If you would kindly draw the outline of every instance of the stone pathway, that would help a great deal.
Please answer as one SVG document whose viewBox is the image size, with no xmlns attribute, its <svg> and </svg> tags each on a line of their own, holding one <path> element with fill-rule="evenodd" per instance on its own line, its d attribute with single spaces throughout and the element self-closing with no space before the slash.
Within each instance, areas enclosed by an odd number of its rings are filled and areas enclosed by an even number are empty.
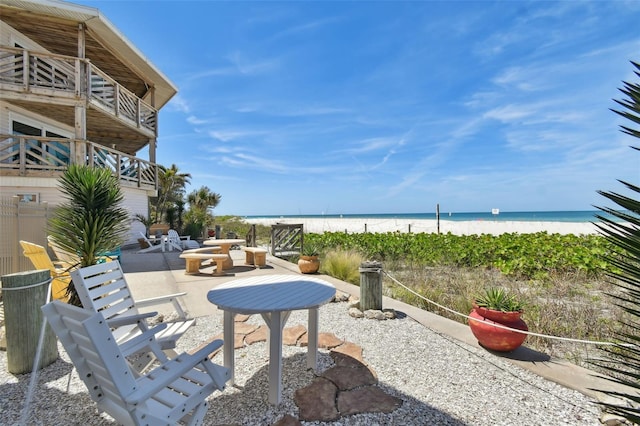
<svg viewBox="0 0 640 426">
<path fill-rule="evenodd" d="M 363 413 L 391 412 L 402 405 L 402 399 L 386 394 L 377 384 L 377 375 L 365 362 L 362 355 L 362 347 L 340 339 L 333 334 L 320 332 L 318 338 L 318 348 L 328 349 L 335 365 L 316 377 L 310 385 L 295 391 L 294 400 L 299 409 L 299 418 L 287 414 L 272 426 L 286 426 L 301 425 L 300 421 L 335 421 L 345 416 Z M 235 325 L 234 348 L 239 349 L 257 342 L 266 342 L 268 330 L 265 324 L 259 326 L 245 323 L 250 317 L 246 315 L 235 315 Z M 283 344 L 293 346 L 307 346 L 307 330 L 302 324 L 283 329 Z M 222 339 L 222 333 L 213 337 L 212 340 Z M 223 349 L 220 348 L 210 355 L 210 359 Z"/>
</svg>

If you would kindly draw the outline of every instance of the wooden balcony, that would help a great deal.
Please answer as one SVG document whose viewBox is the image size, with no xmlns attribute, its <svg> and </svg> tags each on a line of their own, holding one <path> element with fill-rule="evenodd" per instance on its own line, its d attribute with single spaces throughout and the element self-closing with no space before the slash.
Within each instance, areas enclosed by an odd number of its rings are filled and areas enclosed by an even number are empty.
<svg viewBox="0 0 640 426">
<path fill-rule="evenodd" d="M 80 101 L 85 102 L 87 107 L 100 111 L 109 116 L 111 120 L 133 129 L 146 138 L 155 138 L 157 134 L 157 121 L 158 111 L 92 64 L 90 60 L 67 56 L 31 51 L 4 46 L 0 46 L 0 90 L 5 100 L 18 103 L 22 106 L 30 101 L 36 104 L 61 105 L 74 106 Z"/>
<path fill-rule="evenodd" d="M 158 190 L 158 165 L 110 148 L 105 147 L 90 141 L 59 138 L 7 135 L 0 134 L 0 176 L 58 177 L 71 164 L 84 164 L 109 169 L 116 175 L 123 186 L 136 187 L 148 190 Z"/>
</svg>

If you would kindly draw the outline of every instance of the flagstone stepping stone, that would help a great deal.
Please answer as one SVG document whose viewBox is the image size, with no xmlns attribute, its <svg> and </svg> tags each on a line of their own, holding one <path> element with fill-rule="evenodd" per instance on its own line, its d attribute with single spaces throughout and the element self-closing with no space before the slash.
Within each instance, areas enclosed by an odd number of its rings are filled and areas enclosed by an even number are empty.
<svg viewBox="0 0 640 426">
<path fill-rule="evenodd" d="M 362 355 L 362 348 L 358 345 L 351 342 L 344 342 L 341 346 L 336 347 L 331 350 L 330 354 L 334 361 L 338 366 L 342 362 L 347 362 L 355 360 L 361 363 L 364 363 Z"/>
<path fill-rule="evenodd" d="M 268 327 L 265 325 L 260 325 L 256 330 L 249 334 L 245 338 L 245 344 L 249 345 L 260 342 L 265 342 L 267 339 Z"/>
<path fill-rule="evenodd" d="M 244 323 L 244 322 L 237 322 L 234 326 L 235 330 L 234 330 L 236 334 L 248 335 L 258 329 L 260 327 L 257 325 Z"/>
<path fill-rule="evenodd" d="M 337 398 L 337 407 L 340 414 L 344 416 L 353 414 L 379 412 L 388 413 L 393 411 L 402 405 L 403 401 L 399 398 L 390 395 L 386 393 L 380 388 L 376 386 L 368 386 L 361 388 L 347 391 L 339 392 Z"/>
<path fill-rule="evenodd" d="M 328 333 L 322 332 L 318 334 L 318 348 L 331 349 L 341 345 L 345 342 L 334 335 L 333 333 Z M 300 338 L 299 342 L 300 346 L 304 347 L 308 346 L 308 334 L 306 334 Z"/>
<path fill-rule="evenodd" d="M 341 366 L 335 366 L 325 371 L 321 376 L 329 380 L 335 384 L 340 391 L 348 390 L 363 386 L 369 386 L 377 383 L 377 379 L 366 366 L 362 365 L 361 367 Z"/>
<path fill-rule="evenodd" d="M 236 314 L 234 318 L 235 322 L 246 322 L 251 316 L 252 315 L 242 314 Z"/>
<path fill-rule="evenodd" d="M 301 325 L 296 326 L 283 329 L 283 344 L 291 346 L 296 346 L 301 337 L 307 333 L 307 331 L 305 327 Z"/>
<path fill-rule="evenodd" d="M 273 424 L 273 426 L 302 426 L 302 423 L 296 418 L 288 414 L 287 414 Z"/>
<path fill-rule="evenodd" d="M 299 409 L 299 419 L 305 421 L 331 421 L 336 420 L 340 417 L 340 413 L 336 409 L 336 394 L 338 390 L 336 386 L 330 381 L 323 378 L 316 378 L 309 386 L 296 390 L 294 394 L 294 401 Z"/>
<path fill-rule="evenodd" d="M 334 366 L 326 370 L 309 385 L 294 392 L 294 400 L 299 412 L 299 420 L 289 414 L 284 416 L 272 426 L 301 426 L 300 420 L 330 422 L 345 416 L 363 413 L 390 412 L 402 405 L 402 399 L 389 395 L 377 386 L 378 381 L 377 374 L 364 362 L 362 347 L 353 343 L 340 339 L 332 333 L 318 333 L 318 348 L 330 349 L 330 355 L 334 362 Z M 234 345 L 236 349 L 267 340 L 268 332 L 266 325 L 258 326 L 246 323 L 249 315 L 236 316 Z M 283 343 L 290 346 L 308 347 L 308 334 L 305 326 L 298 325 L 283 329 Z M 214 336 L 211 340 L 222 338 L 222 334 Z"/>
</svg>

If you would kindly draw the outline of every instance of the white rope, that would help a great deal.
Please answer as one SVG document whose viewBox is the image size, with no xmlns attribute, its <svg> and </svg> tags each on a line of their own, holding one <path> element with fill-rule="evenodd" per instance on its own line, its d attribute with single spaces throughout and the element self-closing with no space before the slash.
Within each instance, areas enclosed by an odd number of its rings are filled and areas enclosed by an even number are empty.
<svg viewBox="0 0 640 426">
<path fill-rule="evenodd" d="M 19 287 L 7 288 L 0 287 L 0 292 L 6 291 L 21 290 L 37 287 L 43 285 L 48 285 L 53 279 L 54 278 L 50 278 L 44 281 L 26 286 Z"/>
<path fill-rule="evenodd" d="M 621 343 L 593 341 L 548 335 L 532 332 L 512 328 L 493 322 L 490 324 L 495 327 L 523 334 L 544 338 L 553 339 L 576 343 L 592 344 L 596 345 L 611 346 L 637 347 L 637 345 Z M 392 276 L 387 271 L 383 271 L 387 277 L 406 290 L 426 301 L 446 311 L 473 321 L 484 322 L 484 320 L 477 319 L 451 309 L 427 298 L 408 287 L 404 285 Z"/>
</svg>

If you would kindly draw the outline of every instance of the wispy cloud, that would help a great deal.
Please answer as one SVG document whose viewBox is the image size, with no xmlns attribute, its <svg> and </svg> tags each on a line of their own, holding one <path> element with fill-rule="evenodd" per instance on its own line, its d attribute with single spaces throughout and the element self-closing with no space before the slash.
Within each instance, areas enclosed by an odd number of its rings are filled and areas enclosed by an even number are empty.
<svg viewBox="0 0 640 426">
<path fill-rule="evenodd" d="M 278 69 L 279 65 L 279 61 L 276 59 L 264 59 L 256 60 L 250 59 L 246 53 L 239 51 L 235 51 L 228 56 L 228 59 L 239 73 L 243 75 L 254 75 L 272 71 Z"/>
<path fill-rule="evenodd" d="M 254 130 L 241 130 L 226 129 L 222 130 L 211 130 L 207 132 L 209 136 L 223 142 L 229 142 L 235 140 L 263 135 L 267 133 L 266 131 Z"/>
<path fill-rule="evenodd" d="M 178 111 L 186 114 L 190 113 L 190 109 L 188 101 L 184 98 L 178 94 L 177 94 L 169 101 L 168 106 Z"/>
<path fill-rule="evenodd" d="M 276 33 L 267 39 L 268 42 L 274 42 L 284 38 L 287 38 L 309 33 L 326 26 L 340 21 L 342 19 L 339 17 L 330 17 L 326 18 L 310 21 L 300 24 L 291 26 L 287 28 Z"/>
</svg>

